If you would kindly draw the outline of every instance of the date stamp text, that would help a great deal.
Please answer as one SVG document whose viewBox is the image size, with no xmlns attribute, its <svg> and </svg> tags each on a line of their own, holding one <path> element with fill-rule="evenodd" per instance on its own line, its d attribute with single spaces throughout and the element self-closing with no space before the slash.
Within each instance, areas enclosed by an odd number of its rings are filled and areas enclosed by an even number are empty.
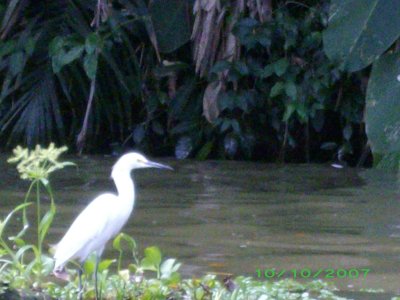
<svg viewBox="0 0 400 300">
<path fill-rule="evenodd" d="M 361 278 L 365 279 L 371 269 L 363 268 L 356 268 L 346 269 L 340 268 L 336 269 L 332 268 L 324 268 L 313 270 L 309 268 L 295 269 L 283 269 L 279 270 L 271 268 L 272 269 L 256 269 L 257 278 L 270 279 L 277 279 L 290 277 L 294 279 L 302 278 L 303 279 L 310 279 L 308 278 L 317 279 L 340 279 L 347 278 L 352 279 Z"/>
</svg>

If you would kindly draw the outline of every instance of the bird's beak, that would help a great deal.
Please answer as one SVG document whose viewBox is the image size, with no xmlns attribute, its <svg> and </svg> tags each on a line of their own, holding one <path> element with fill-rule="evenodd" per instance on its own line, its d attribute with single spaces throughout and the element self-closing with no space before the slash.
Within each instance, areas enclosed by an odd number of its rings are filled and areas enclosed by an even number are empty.
<svg viewBox="0 0 400 300">
<path fill-rule="evenodd" d="M 167 165 L 166 165 L 159 163 L 151 161 L 147 161 L 146 164 L 148 167 L 157 168 L 163 169 L 174 170 L 173 168 Z"/>
</svg>

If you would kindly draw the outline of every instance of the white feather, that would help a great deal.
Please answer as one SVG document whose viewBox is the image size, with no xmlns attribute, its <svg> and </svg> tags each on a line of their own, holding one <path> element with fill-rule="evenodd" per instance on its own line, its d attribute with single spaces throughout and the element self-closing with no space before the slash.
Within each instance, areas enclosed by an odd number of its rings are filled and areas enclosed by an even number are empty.
<svg viewBox="0 0 400 300">
<path fill-rule="evenodd" d="M 65 235 L 56 247 L 56 251 L 54 257 L 56 261 L 55 266 L 56 270 L 62 268 L 67 261 L 71 259 L 77 259 L 82 262 L 94 251 L 100 256 L 104 248 L 104 245 L 119 232 L 128 219 L 131 213 L 133 204 L 129 207 L 126 202 L 120 200 L 116 195 L 110 194 L 102 194 L 93 200 L 80 214 L 75 220 Z"/>
<path fill-rule="evenodd" d="M 75 220 L 65 235 L 56 247 L 55 257 L 55 274 L 57 274 L 70 259 L 77 259 L 81 262 L 85 261 L 92 252 L 96 252 L 97 256 L 100 257 L 107 242 L 117 234 L 128 220 L 134 206 L 135 196 L 134 185 L 129 173 L 134 169 L 147 168 L 154 168 L 173 169 L 170 167 L 154 162 L 148 161 L 143 155 L 136 153 L 129 153 L 122 156 L 114 166 L 111 175 L 118 191 L 118 195 L 108 194 L 103 194 L 94 199 L 80 214 Z"/>
</svg>

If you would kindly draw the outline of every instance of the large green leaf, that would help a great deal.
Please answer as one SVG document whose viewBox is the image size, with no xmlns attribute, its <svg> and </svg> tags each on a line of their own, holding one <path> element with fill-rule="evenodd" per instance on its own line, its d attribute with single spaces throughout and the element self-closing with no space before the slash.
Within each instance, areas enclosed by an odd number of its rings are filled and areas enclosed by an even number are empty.
<svg viewBox="0 0 400 300">
<path fill-rule="evenodd" d="M 367 91 L 366 121 L 367 129 L 367 133 L 374 155 L 386 155 L 400 152 L 400 53 L 383 55 L 373 66 L 372 72 Z"/>
<path fill-rule="evenodd" d="M 95 53 L 87 54 L 84 58 L 84 69 L 86 73 L 90 80 L 94 80 L 96 77 L 97 70 L 98 64 L 98 57 L 97 53 L 93 52 Z"/>
<path fill-rule="evenodd" d="M 153 247 L 149 247 L 144 250 L 145 257 L 143 258 L 141 262 L 141 266 L 144 270 L 157 271 L 159 270 L 161 261 L 162 259 L 162 255 L 158 247 L 152 246 Z"/>
<path fill-rule="evenodd" d="M 325 51 L 330 59 L 343 61 L 346 67 L 350 71 L 357 71 L 367 66 L 380 56 L 384 52 L 400 37 L 400 20 L 399 16 L 400 8 L 400 2 L 397 0 L 332 0 L 330 10 L 328 27 L 323 36 Z"/>
<path fill-rule="evenodd" d="M 150 7 L 150 13 L 157 38 L 158 45 L 160 52 L 168 53 L 177 49 L 190 40 L 190 28 L 189 15 L 190 13 L 188 0 L 154 0 Z"/>
</svg>

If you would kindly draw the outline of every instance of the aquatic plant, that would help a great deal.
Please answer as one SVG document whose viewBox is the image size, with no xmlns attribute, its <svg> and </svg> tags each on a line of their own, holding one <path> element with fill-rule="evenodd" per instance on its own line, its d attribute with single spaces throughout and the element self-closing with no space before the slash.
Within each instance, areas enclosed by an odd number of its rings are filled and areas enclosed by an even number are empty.
<svg viewBox="0 0 400 300">
<path fill-rule="evenodd" d="M 67 162 L 61 162 L 58 157 L 66 151 L 65 147 L 57 148 L 51 143 L 48 148 L 37 147 L 32 151 L 19 147 L 14 150 L 14 155 L 8 162 L 16 163 L 21 178 L 31 182 L 23 203 L 16 206 L 0 223 L 0 298 L 8 299 L 12 297 L 16 298 L 23 296 L 32 299 L 76 299 L 78 291 L 78 278 L 76 270 L 67 266 L 66 271 L 68 275 L 65 282 L 58 281 L 51 274 L 54 264 L 53 259 L 43 251 L 43 244 L 56 212 L 53 193 L 50 184 L 50 175 L 55 171 L 74 164 Z M 345 299 L 336 295 L 333 285 L 320 281 L 301 283 L 291 280 L 283 280 L 275 282 L 261 281 L 245 276 L 219 278 L 213 274 L 208 274 L 198 278 L 184 279 L 179 272 L 182 263 L 173 258 L 164 258 L 159 248 L 155 246 L 145 248 L 140 256 L 136 240 L 124 233 L 120 233 L 113 241 L 112 245 L 117 258 L 105 259 L 100 262 L 98 270 L 99 287 L 103 299 L 135 299 L 142 300 L 157 299 L 232 300 L 301 299 L 305 300 L 318 299 L 340 300 Z M 84 264 L 83 282 L 85 283 L 84 299 L 93 299 L 95 295 L 94 283 L 91 279 L 95 269 L 95 257 L 91 256 Z M 30 229 L 25 211 L 36 203 L 37 229 L 37 245 L 27 243 L 24 239 L 24 235 Z M 17 235 L 6 238 L 5 234 L 7 226 L 17 213 L 22 213 L 22 229 Z M 50 207 L 43 216 L 42 211 L 40 190 L 44 188 L 50 198 Z M 29 202 L 33 189 L 36 189 L 35 198 L 36 202 Z"/>
<path fill-rule="evenodd" d="M 121 255 L 128 252 L 132 254 L 131 260 L 135 262 L 130 264 L 127 269 L 120 269 L 120 261 L 119 259 L 117 273 L 113 272 L 112 266 L 117 260 L 102 260 L 99 265 L 99 285 L 103 299 L 184 299 L 204 300 L 213 299 L 221 300 L 258 299 L 286 299 L 302 299 L 306 300 L 315 299 L 324 299 L 339 300 L 346 299 L 335 295 L 335 286 L 321 281 L 313 281 L 305 284 L 301 284 L 292 280 L 283 280 L 276 282 L 261 282 L 249 277 L 240 276 L 235 278 L 229 277 L 222 279 L 212 274 L 208 274 L 200 278 L 182 279 L 179 270 L 181 264 L 174 259 L 170 258 L 163 260 L 161 252 L 156 246 L 146 248 L 142 259 L 138 258 L 137 245 L 132 238 L 122 233 L 114 239 L 114 247 Z M 45 295 L 59 299 L 75 299 L 78 285 L 76 275 L 71 273 L 76 278 L 64 286 L 52 282 L 48 284 L 44 290 Z M 87 280 L 93 275 L 95 263 L 95 256 L 85 262 L 84 269 L 84 276 Z M 95 295 L 94 284 L 90 281 L 86 280 L 84 299 L 93 299 Z M 122 250 L 122 241 L 126 242 L 125 251 Z"/>
<path fill-rule="evenodd" d="M 19 146 L 14 149 L 12 157 L 8 159 L 8 163 L 16 163 L 20 178 L 31 182 L 22 204 L 16 207 L 5 219 L 1 224 L 0 235 L 0 245 L 2 249 L 12 260 L 5 259 L 1 266 L 2 270 L 11 267 L 13 276 L 19 277 L 21 274 L 26 286 L 33 285 L 40 286 L 43 277 L 47 276 L 52 271 L 52 259 L 43 253 L 43 243 L 54 218 L 56 211 L 53 192 L 49 180 L 49 176 L 55 171 L 74 164 L 70 162 L 63 162 L 59 161 L 59 156 L 67 150 L 67 147 L 57 148 L 52 142 L 46 149 L 38 145 L 32 150 Z M 23 238 L 29 227 L 29 222 L 27 216 L 27 209 L 32 203 L 28 201 L 33 195 L 35 199 L 36 211 L 36 233 L 37 241 L 36 245 L 27 244 Z M 7 224 L 13 215 L 22 209 L 22 229 L 17 235 L 9 238 L 14 244 L 11 248 L 2 236 L 4 230 Z M 44 189 L 50 199 L 50 204 L 47 211 L 43 214 L 42 199 L 43 195 L 40 193 Z M 25 256 L 29 256 L 28 252 L 33 252 L 34 260 L 27 265 L 25 263 Z M 12 249 L 17 249 L 16 252 Z"/>
</svg>

